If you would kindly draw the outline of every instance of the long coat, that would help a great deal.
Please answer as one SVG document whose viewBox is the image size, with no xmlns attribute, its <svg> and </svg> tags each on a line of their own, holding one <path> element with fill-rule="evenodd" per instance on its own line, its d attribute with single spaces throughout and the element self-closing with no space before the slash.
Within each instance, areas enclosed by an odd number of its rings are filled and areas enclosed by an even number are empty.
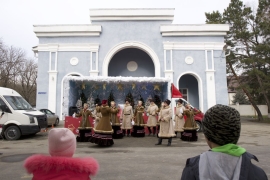
<svg viewBox="0 0 270 180">
<path fill-rule="evenodd" d="M 173 128 L 172 113 L 172 109 L 168 106 L 161 109 L 160 114 L 159 120 L 160 124 L 160 130 L 158 136 L 161 138 L 170 138 L 175 136 L 175 133 Z M 161 120 L 164 119 L 164 121 Z"/>
<path fill-rule="evenodd" d="M 100 107 L 101 106 L 97 106 L 93 114 L 95 114 L 93 116 L 95 119 L 94 127 L 95 129 L 98 124 L 101 118 L 101 113 L 96 111 L 100 111 L 98 110 Z"/>
<path fill-rule="evenodd" d="M 187 130 L 194 130 L 198 129 L 198 127 L 194 119 L 194 115 L 200 113 L 200 111 L 194 112 L 194 110 L 190 109 L 189 111 L 188 109 L 184 111 L 183 114 L 184 116 L 185 114 L 187 118 L 186 119 L 186 123 L 185 121 L 184 128 L 182 129 Z"/>
<path fill-rule="evenodd" d="M 125 105 L 121 114 L 122 124 L 121 128 L 124 129 L 132 129 L 132 125 L 131 122 L 133 115 L 133 109 L 131 105 Z"/>
<path fill-rule="evenodd" d="M 98 110 L 97 112 L 100 112 L 102 116 L 100 120 L 100 121 L 97 126 L 94 130 L 95 133 L 97 133 L 112 134 L 113 132 L 112 127 L 110 121 L 110 112 L 111 110 L 109 106 L 101 106 Z"/>
<path fill-rule="evenodd" d="M 110 110 L 111 115 L 110 113 L 110 119 L 113 126 L 120 126 L 120 122 L 118 117 L 117 114 L 119 111 L 120 110 L 116 107 L 111 107 L 111 112 Z"/>
<path fill-rule="evenodd" d="M 92 116 L 92 115 L 91 111 L 86 109 L 82 109 L 79 114 L 74 115 L 77 117 L 81 117 L 82 115 L 82 118 L 80 124 L 78 128 L 80 129 L 87 128 L 85 129 L 90 129 L 91 127 L 90 121 L 89 120 L 89 116 L 93 117 Z"/>
<path fill-rule="evenodd" d="M 28 157 L 25 161 L 24 166 L 26 169 L 28 173 L 33 174 L 33 176 L 32 180 L 68 180 L 66 179 L 73 180 L 78 180 L 76 179 L 85 180 L 90 180 L 89 176 L 94 176 L 97 172 L 99 168 L 98 162 L 94 159 L 92 158 L 82 158 L 60 157 L 54 156 L 38 155 L 39 154 Z"/>
<path fill-rule="evenodd" d="M 182 114 L 184 112 L 185 108 L 182 104 L 181 105 L 177 105 L 176 108 L 174 121 L 175 121 L 174 131 L 177 132 L 183 132 L 184 130 L 183 131 L 183 127 L 185 123 L 185 122 L 184 118 Z"/>
<path fill-rule="evenodd" d="M 139 126 L 143 126 L 145 125 L 143 117 L 144 109 L 144 107 L 142 106 L 137 106 L 135 109 L 134 118 L 135 124 L 133 125 Z"/>
<path fill-rule="evenodd" d="M 157 119 L 156 116 L 158 112 L 158 110 L 159 110 L 157 105 L 155 104 L 151 105 L 151 103 L 147 110 L 147 112 L 149 115 L 147 123 L 148 128 L 149 127 L 156 127 L 157 123 Z"/>
</svg>

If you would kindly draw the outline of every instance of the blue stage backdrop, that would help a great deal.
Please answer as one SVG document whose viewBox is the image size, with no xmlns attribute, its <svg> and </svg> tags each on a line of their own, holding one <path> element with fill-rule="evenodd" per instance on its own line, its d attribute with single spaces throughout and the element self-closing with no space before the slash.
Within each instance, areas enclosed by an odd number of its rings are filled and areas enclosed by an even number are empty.
<svg viewBox="0 0 270 180">
<path fill-rule="evenodd" d="M 100 100 L 106 99 L 107 100 L 111 92 L 113 93 L 114 99 L 117 104 L 124 104 L 126 96 L 129 92 L 132 94 L 135 104 L 136 105 L 141 96 L 146 103 L 149 98 L 153 98 L 155 95 L 159 96 L 160 100 L 164 100 L 168 98 L 170 94 L 170 86 L 169 88 L 170 80 L 166 78 L 154 78 L 142 77 L 138 78 L 132 77 L 102 77 L 98 76 L 96 77 L 67 77 L 64 81 L 63 104 L 63 112 L 65 116 L 68 114 L 68 108 L 72 106 L 78 106 L 78 100 L 80 100 L 81 93 L 84 93 L 91 108 L 95 107 L 94 100 L 95 98 L 99 97 Z"/>
</svg>

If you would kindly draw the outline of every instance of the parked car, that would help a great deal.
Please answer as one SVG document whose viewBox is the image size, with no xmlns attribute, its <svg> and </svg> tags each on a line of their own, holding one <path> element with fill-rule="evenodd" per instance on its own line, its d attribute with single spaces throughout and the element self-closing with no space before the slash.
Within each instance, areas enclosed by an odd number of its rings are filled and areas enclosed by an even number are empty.
<svg viewBox="0 0 270 180">
<path fill-rule="evenodd" d="M 58 115 L 54 115 L 56 114 L 52 112 L 48 109 L 41 109 L 38 111 L 40 111 L 46 115 L 47 117 L 47 122 L 48 126 L 52 125 L 57 126 L 59 123 L 59 119 Z"/>
<path fill-rule="evenodd" d="M 202 113 L 199 113 L 195 115 L 194 114 L 194 119 L 198 126 L 199 127 L 197 131 L 201 131 L 202 129 L 202 120 L 204 116 L 204 113 L 200 112 Z M 187 105 L 185 104 L 190 104 L 190 106 L 195 112 L 199 110 L 197 109 L 184 99 L 182 98 L 177 98 L 174 103 L 175 104 L 177 103 L 175 102 L 179 99 L 182 99 L 184 107 L 185 106 Z"/>
</svg>

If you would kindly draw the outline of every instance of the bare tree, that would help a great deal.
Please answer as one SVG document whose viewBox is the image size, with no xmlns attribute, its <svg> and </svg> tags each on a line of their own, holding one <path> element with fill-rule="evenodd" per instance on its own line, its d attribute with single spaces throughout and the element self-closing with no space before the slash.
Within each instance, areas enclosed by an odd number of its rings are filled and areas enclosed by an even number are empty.
<svg viewBox="0 0 270 180">
<path fill-rule="evenodd" d="M 1 67 L 0 76 L 0 80 L 1 86 L 6 87 L 11 86 L 9 85 L 17 83 L 15 81 L 16 77 L 20 71 L 20 68 L 23 63 L 26 59 L 25 57 L 25 53 L 22 49 L 13 47 L 14 46 L 8 47 L 3 46 L 1 47 L 0 56 L 1 60 L 0 69 Z"/>
<path fill-rule="evenodd" d="M 36 94 L 36 85 L 37 73 L 38 67 L 36 62 L 32 59 L 28 60 L 25 60 L 23 64 L 20 67 L 20 71 L 18 75 L 17 80 L 18 90 L 23 97 L 31 104 L 35 104 Z"/>
</svg>

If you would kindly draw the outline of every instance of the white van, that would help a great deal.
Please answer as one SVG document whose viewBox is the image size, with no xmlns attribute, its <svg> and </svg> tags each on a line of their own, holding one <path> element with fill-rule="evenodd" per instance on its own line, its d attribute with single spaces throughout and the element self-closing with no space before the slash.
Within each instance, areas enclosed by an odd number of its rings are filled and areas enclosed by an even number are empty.
<svg viewBox="0 0 270 180">
<path fill-rule="evenodd" d="M 33 135 L 39 132 L 43 128 L 47 128 L 47 120 L 46 115 L 39 111 L 33 109 L 31 105 L 18 93 L 14 89 L 0 87 L 0 131 L 2 136 L 8 140 L 15 140 L 19 139 L 23 135 Z"/>
</svg>

